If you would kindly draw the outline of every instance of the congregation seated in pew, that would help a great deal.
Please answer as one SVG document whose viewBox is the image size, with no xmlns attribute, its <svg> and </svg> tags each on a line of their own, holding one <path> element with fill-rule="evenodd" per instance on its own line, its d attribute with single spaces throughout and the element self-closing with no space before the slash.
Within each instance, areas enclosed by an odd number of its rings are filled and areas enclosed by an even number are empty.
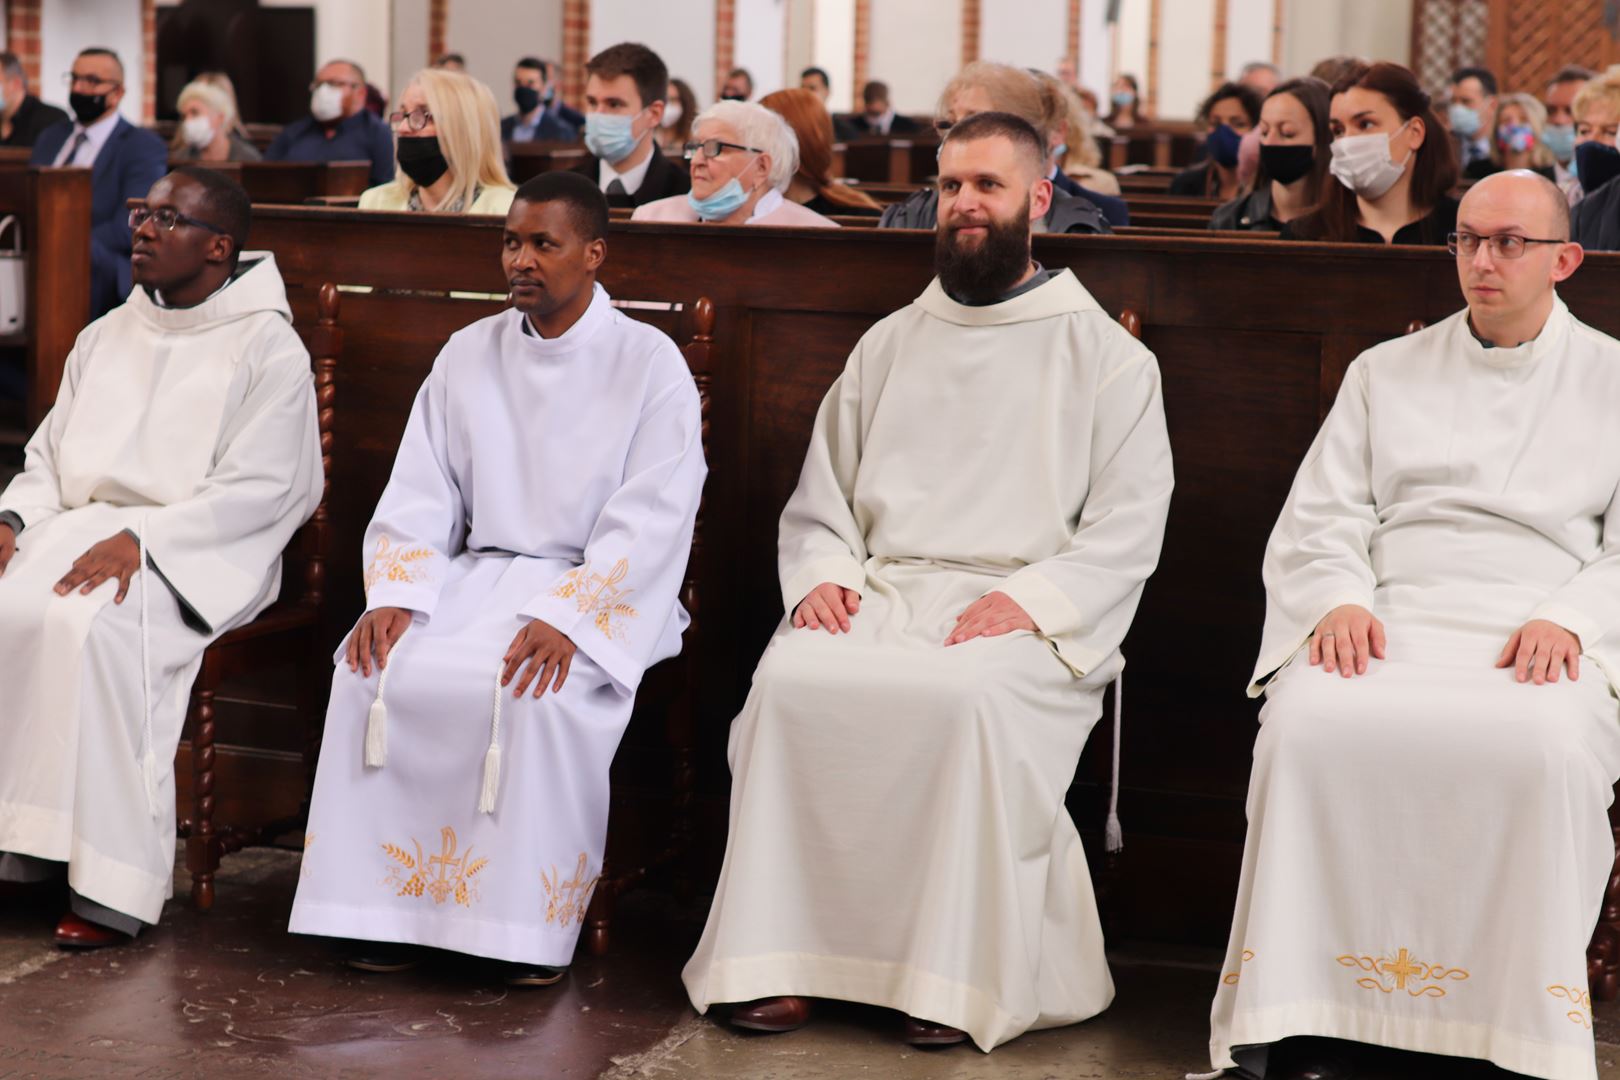
<svg viewBox="0 0 1620 1080">
<path fill-rule="evenodd" d="M 847 118 L 847 123 L 857 137 L 868 136 L 907 136 L 917 134 L 922 130 L 921 126 L 910 117 L 896 112 L 892 107 L 888 84 L 880 80 L 870 80 L 862 88 L 863 111 Z"/>
<path fill-rule="evenodd" d="M 389 119 L 394 131 L 398 173 L 393 181 L 362 193 L 358 207 L 363 210 L 482 214 L 505 214 L 515 192 L 502 159 L 497 108 L 489 88 L 471 76 L 440 68 L 418 70 L 401 94 L 398 108 Z"/>
<path fill-rule="evenodd" d="M 919 1046 L 972 1041 L 985 1051 L 1030 1029 L 1070 1024 L 1102 1012 L 1114 995 L 1080 838 L 1062 802 L 1107 686 L 1124 664 L 1118 650 L 1159 552 L 1173 478 L 1156 360 L 1101 308 L 1068 270 L 1052 274 L 1031 260 L 1031 230 L 1051 196 L 1047 140 L 1029 123 L 1008 113 L 982 112 L 954 124 L 942 144 L 934 279 L 918 299 L 867 331 L 822 402 L 797 486 L 781 517 L 778 566 L 784 616 L 764 654 L 728 743 L 733 786 L 725 860 L 702 938 L 682 977 L 697 1011 L 728 1005 L 730 1023 L 759 1031 L 787 1031 L 809 1020 L 812 996 L 883 1006 L 906 1016 L 904 1039 Z"/>
<path fill-rule="evenodd" d="M 838 224 L 812 209 L 784 197 L 799 169 L 798 147 L 794 132 L 782 116 L 761 104 L 723 99 L 700 114 L 693 126 L 693 141 L 690 145 L 691 191 L 638 206 L 631 217 L 633 221 L 694 222 L 836 228 Z"/>
<path fill-rule="evenodd" d="M 576 174 L 553 171 L 520 187 L 507 215 L 500 258 L 513 305 L 452 335 L 418 394 L 390 478 L 365 535 L 366 611 L 339 650 L 308 827 L 311 833 L 289 929 L 353 940 L 350 964 L 365 971 L 403 971 L 431 948 L 502 960 L 509 984 L 555 984 L 571 962 L 593 888 L 604 869 L 609 770 L 646 669 L 679 652 L 689 616 L 678 602 L 706 471 L 699 394 L 683 356 L 666 335 L 615 310 L 596 276 L 607 255 L 608 206 L 596 184 Z M 454 899 L 421 888 L 424 844 L 456 862 Z"/>
<path fill-rule="evenodd" d="M 882 206 L 870 196 L 850 185 L 837 183 L 832 174 L 832 149 L 834 134 L 831 117 L 818 94 L 808 88 L 775 91 L 761 98 L 760 105 L 780 115 L 792 129 L 796 142 L 798 166 L 784 195 L 785 199 L 829 218 L 835 215 L 869 215 L 875 218 L 882 213 Z"/>
<path fill-rule="evenodd" d="M 536 57 L 524 57 L 516 63 L 513 75 L 513 98 L 518 112 L 501 119 L 500 135 L 502 142 L 519 142 L 540 141 L 571 142 L 580 136 L 575 127 L 555 114 L 550 108 L 557 90 L 547 84 L 545 63 Z"/>
<path fill-rule="evenodd" d="M 1620 251 L 1620 75 L 1620 65 L 1615 65 L 1585 85 L 1575 99 L 1576 133 L 1575 162 L 1584 196 L 1574 211 L 1574 234 L 1576 240 L 1589 250 Z"/>
<path fill-rule="evenodd" d="M 332 161 L 365 160 L 370 162 L 373 185 L 387 184 L 395 175 L 393 137 L 387 124 L 367 107 L 368 86 L 363 69 L 351 60 L 331 60 L 320 68 L 310 89 L 310 113 L 288 124 L 263 153 L 266 161 Z"/>
<path fill-rule="evenodd" d="M 1278 232 L 1284 224 L 1313 210 L 1325 183 L 1329 182 L 1332 136 L 1329 124 L 1330 88 L 1320 80 L 1308 76 L 1279 84 L 1263 101 L 1258 129 L 1260 138 L 1259 158 L 1252 191 L 1220 206 L 1211 217 L 1209 229 Z"/>
<path fill-rule="evenodd" d="M 1244 137 L 1260 122 L 1261 98 L 1254 90 L 1243 84 L 1229 82 L 1218 88 L 1205 99 L 1198 111 L 1198 120 L 1206 129 L 1204 144 L 1205 160 L 1178 173 L 1171 182 L 1169 194 L 1210 197 L 1228 201 L 1238 197 L 1241 185 L 1238 177 L 1239 149 Z"/>
<path fill-rule="evenodd" d="M 696 96 L 690 85 L 684 79 L 673 77 L 669 80 L 664 110 L 658 126 L 658 146 L 662 153 L 677 160 L 684 160 L 684 149 L 691 136 L 692 124 L 699 112 Z"/>
<path fill-rule="evenodd" d="M 63 110 L 43 102 L 31 92 L 25 68 L 16 53 L 0 51 L 0 147 L 32 147 L 42 133 L 48 128 L 69 119 Z"/>
<path fill-rule="evenodd" d="M 182 119 L 170 146 L 170 157 L 183 160 L 204 161 L 258 162 L 264 157 L 259 150 L 239 133 L 239 122 L 233 98 L 217 85 L 199 79 L 185 85 L 178 96 L 177 107 Z"/>
<path fill-rule="evenodd" d="M 1230 941 L 1212 1012 L 1212 1065 L 1270 1075 L 1371 1077 L 1357 1043 L 1490 1062 L 1515 1074 L 1564 1080 L 1595 1077 L 1586 949 L 1617 859 L 1608 811 L 1620 771 L 1616 692 L 1620 622 L 1620 463 L 1607 436 L 1620 405 L 1620 343 L 1574 318 L 1556 291 L 1582 264 L 1563 194 L 1545 177 L 1512 171 L 1484 178 L 1461 201 L 1453 247 L 1465 308 L 1434 326 L 1372 348 L 1353 362 L 1300 469 L 1265 550 L 1266 620 L 1249 694 L 1265 696 L 1248 795 L 1249 827 Z"/>
<path fill-rule="evenodd" d="M 1042 82 L 1058 100 L 1049 138 L 1053 148 L 1054 183 L 1059 174 L 1071 179 L 1079 186 L 1102 195 L 1118 197 L 1121 193 L 1121 186 L 1117 177 L 1103 167 L 1102 153 L 1098 144 L 1099 123 L 1093 110 L 1074 87 L 1049 76 L 1042 76 Z"/>
<path fill-rule="evenodd" d="M 661 199 L 684 195 L 692 186 L 683 162 L 665 157 L 654 134 L 661 131 L 669 84 L 668 70 L 662 59 L 644 44 L 622 43 L 600 51 L 587 63 L 586 108 L 584 139 L 589 155 L 573 170 L 593 180 L 605 194 L 610 208 L 639 207 Z"/>
<path fill-rule="evenodd" d="M 25 468 L 0 497 L 0 663 L 8 696 L 7 722 L 0 725 L 0 880 L 30 882 L 66 878 L 71 906 L 56 929 L 57 942 L 69 947 L 107 944 L 156 923 L 172 889 L 175 848 L 174 757 L 193 683 L 208 643 L 264 610 L 278 596 L 281 551 L 321 498 L 323 476 L 309 355 L 291 326 L 286 294 L 273 255 L 242 251 L 252 213 L 245 191 L 217 172 L 191 165 L 161 178 L 125 221 L 134 234 L 134 289 L 125 303 L 78 335 L 54 407 L 29 442 Z"/>
<path fill-rule="evenodd" d="M 1282 238 L 1340 242 L 1441 245 L 1455 227 L 1458 201 L 1449 193 L 1458 180 L 1457 160 L 1451 140 L 1415 75 L 1402 65 L 1384 62 L 1354 68 L 1335 85 L 1329 111 L 1333 141 L 1330 170 L 1335 182 L 1325 182 L 1318 207 L 1310 213 L 1283 224 Z"/>
</svg>

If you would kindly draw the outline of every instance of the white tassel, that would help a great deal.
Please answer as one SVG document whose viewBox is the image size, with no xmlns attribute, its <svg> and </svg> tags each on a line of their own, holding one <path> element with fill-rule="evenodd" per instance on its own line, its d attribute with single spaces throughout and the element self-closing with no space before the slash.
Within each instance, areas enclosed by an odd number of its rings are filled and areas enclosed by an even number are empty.
<svg viewBox="0 0 1620 1080">
<path fill-rule="evenodd" d="M 501 672 L 497 671 L 495 682 L 491 719 L 491 738 L 484 761 L 481 790 L 478 806 L 479 813 L 493 814 L 499 789 L 501 765 L 500 727 L 503 691 L 501 680 Z"/>
<path fill-rule="evenodd" d="M 151 575 L 147 563 L 148 557 L 146 541 L 147 519 L 144 514 L 138 525 L 138 572 L 140 576 L 140 594 L 139 627 L 143 692 L 142 767 L 145 791 L 150 813 L 154 821 L 160 817 L 157 770 L 152 725 L 152 701 L 149 635 L 149 583 Z"/>
<path fill-rule="evenodd" d="M 1219 1080 L 1226 1075 L 1226 1070 L 1222 1069 L 1206 1073 L 1191 1073 L 1185 1074 L 1185 1080 Z"/>
<path fill-rule="evenodd" d="M 1115 854 L 1123 850 L 1123 833 L 1118 811 L 1121 765 L 1122 708 L 1123 678 L 1122 671 L 1114 680 L 1112 770 L 1110 799 L 1105 831 L 1105 850 L 1110 854 Z"/>
<path fill-rule="evenodd" d="M 387 668 L 379 668 L 377 693 L 369 709 L 365 737 L 364 763 L 367 767 L 380 768 L 386 766 L 387 754 L 387 710 L 384 698 L 384 692 L 387 675 Z"/>
</svg>

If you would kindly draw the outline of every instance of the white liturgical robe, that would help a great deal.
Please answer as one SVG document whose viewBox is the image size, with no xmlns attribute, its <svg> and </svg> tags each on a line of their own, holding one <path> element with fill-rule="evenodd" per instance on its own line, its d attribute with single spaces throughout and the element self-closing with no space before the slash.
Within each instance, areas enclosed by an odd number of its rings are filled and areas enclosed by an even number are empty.
<svg viewBox="0 0 1620 1080">
<path fill-rule="evenodd" d="M 1515 348 L 1487 348 L 1470 332 L 1465 311 L 1421 332 L 1377 346 L 1351 364 L 1335 404 L 1305 459 L 1268 545 L 1264 566 L 1268 616 L 1251 693 L 1266 692 L 1248 799 L 1249 826 L 1232 934 L 1212 1013 L 1212 1064 L 1250 1063 L 1257 1047 L 1305 1033 L 1491 1062 L 1526 1076 L 1578 1080 L 1597 1077 L 1585 956 L 1616 856 L 1606 812 L 1620 768 L 1620 716 L 1614 691 L 1620 652 L 1620 343 L 1582 324 L 1557 300 L 1537 338 Z M 1387 656 L 1351 680 L 1307 664 L 1304 644 L 1321 617 L 1342 604 L 1363 605 L 1388 628 Z M 1548 619 L 1577 634 L 1583 649 L 1580 680 L 1526 685 L 1493 664 L 1514 631 L 1531 619 Z"/>
<path fill-rule="evenodd" d="M 781 625 L 766 650 L 728 744 L 733 779 L 727 852 L 707 925 L 683 978 L 695 1008 L 791 993 L 873 1004 L 963 1029 L 985 1051 L 1029 1029 L 1071 1023 L 1102 1011 L 1113 993 L 1084 852 L 1063 802 L 1107 684 L 1124 664 L 1118 649 L 1159 552 L 1173 477 L 1155 358 L 1107 315 L 1068 270 L 1031 290 L 988 307 L 959 305 L 934 281 L 916 302 L 881 321 L 864 336 L 821 406 L 800 480 L 781 521 L 779 572 L 788 612 L 819 582 L 834 582 L 863 596 L 848 635 Z M 993 590 L 1014 598 L 1040 628 L 943 647 L 960 611 Z"/>
<path fill-rule="evenodd" d="M 319 502 L 323 482 L 310 357 L 293 328 L 281 277 L 270 254 L 244 252 L 235 279 L 197 307 L 166 309 L 137 287 L 124 304 L 83 330 L 69 356 L 56 404 L 28 445 L 25 469 L 0 496 L 0 510 L 22 518 L 17 554 L 0 578 L 0 683 L 6 695 L 6 721 L 0 724 L 0 852 L 66 863 L 69 883 L 80 896 L 143 923 L 155 923 L 172 888 L 175 839 L 173 762 L 195 673 L 208 642 L 264 610 L 278 595 L 281 551 Z M 116 579 L 85 595 L 56 596 L 52 587 L 90 547 L 126 529 L 142 538 L 153 573 L 136 573 L 124 604 L 115 606 Z"/>
<path fill-rule="evenodd" d="M 678 652 L 688 618 L 678 601 L 705 474 L 698 389 L 679 351 L 664 333 L 616 312 L 599 284 L 585 315 L 556 339 L 540 339 L 515 309 L 481 320 L 450 337 L 416 399 L 390 479 L 365 536 L 367 608 L 396 607 L 412 611 L 412 622 L 389 656 L 386 678 L 351 671 L 339 650 L 291 931 L 422 945 L 515 962 L 568 965 L 601 867 L 607 820 L 609 769 L 645 669 Z M 562 691 L 514 699 L 517 683 L 497 689 L 503 658 L 516 633 L 537 618 L 567 635 L 578 648 Z M 495 784 L 481 813 L 485 777 Z M 369 734 L 385 742 L 368 754 Z"/>
</svg>

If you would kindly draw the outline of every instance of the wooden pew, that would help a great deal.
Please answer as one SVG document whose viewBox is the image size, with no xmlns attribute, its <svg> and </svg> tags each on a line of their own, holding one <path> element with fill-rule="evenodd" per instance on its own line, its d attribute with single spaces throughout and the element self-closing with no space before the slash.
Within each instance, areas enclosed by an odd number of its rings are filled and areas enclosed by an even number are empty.
<svg viewBox="0 0 1620 1080">
<path fill-rule="evenodd" d="M 1127 165 L 1148 165 L 1158 169 L 1181 168 L 1191 164 L 1196 156 L 1202 137 L 1193 123 L 1162 121 L 1139 125 L 1117 133 L 1112 138 L 1099 137 L 1099 145 L 1108 168 L 1112 171 Z"/>
<path fill-rule="evenodd" d="M 171 167 L 182 165 L 200 165 L 229 175 L 244 187 L 253 203 L 301 204 L 315 198 L 337 198 L 358 196 L 370 186 L 370 163 L 365 161 L 325 162 L 206 162 L 171 160 Z"/>
<path fill-rule="evenodd" d="M 514 184 L 520 184 L 535 176 L 548 171 L 571 169 L 582 163 L 589 154 L 580 142 L 551 142 L 531 141 L 506 143 L 505 150 L 509 174 Z"/>
<path fill-rule="evenodd" d="M 1034 254 L 1046 267 L 1072 267 L 1107 310 L 1139 312 L 1146 342 L 1160 357 L 1178 477 L 1165 551 L 1126 646 L 1134 685 L 1125 731 L 1123 816 L 1131 845 L 1109 904 L 1115 933 L 1215 944 L 1225 940 L 1244 830 L 1243 806 L 1256 708 L 1242 693 L 1264 614 L 1259 569 L 1265 540 L 1297 467 L 1351 359 L 1369 345 L 1401 333 L 1414 318 L 1432 322 L 1461 307 L 1453 260 L 1439 249 L 1284 243 L 1242 236 L 1038 236 Z M 699 881 L 715 869 L 726 811 L 725 731 L 743 698 L 759 652 L 781 614 L 774 577 L 777 516 L 797 477 L 816 406 L 862 331 L 918 295 L 930 276 L 932 233 L 895 230 L 792 230 L 613 223 L 603 284 L 620 300 L 715 299 L 717 313 L 708 545 L 698 574 L 706 595 L 699 829 L 710 845 Z M 346 410 L 337 448 L 343 505 L 334 508 L 333 609 L 341 631 L 360 609 L 358 548 L 362 529 L 384 481 L 412 398 L 447 329 L 497 309 L 499 304 L 422 296 L 422 290 L 504 293 L 498 262 L 500 222 L 266 207 L 257 213 L 252 244 L 276 251 L 298 319 L 310 319 L 318 283 L 329 280 L 376 289 L 344 298 L 350 357 L 338 379 Z M 1620 256 L 1594 255 L 1561 291 L 1577 315 L 1610 333 L 1620 333 Z M 1106 798 L 1105 769 L 1092 746 L 1069 801 L 1088 842 L 1098 839 Z"/>
</svg>

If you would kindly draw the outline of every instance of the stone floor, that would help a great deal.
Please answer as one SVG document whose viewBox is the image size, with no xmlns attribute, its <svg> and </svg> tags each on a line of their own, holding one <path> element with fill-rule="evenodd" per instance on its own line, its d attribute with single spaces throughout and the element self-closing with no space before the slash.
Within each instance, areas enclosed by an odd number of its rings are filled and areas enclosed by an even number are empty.
<svg viewBox="0 0 1620 1080">
<path fill-rule="evenodd" d="M 676 974 L 698 931 L 701 910 L 681 910 L 651 894 L 631 898 L 613 951 L 605 959 L 579 958 L 566 982 L 548 990 L 510 991 L 478 964 L 454 957 L 399 976 L 367 976 L 343 968 L 324 941 L 287 936 L 283 926 L 298 872 L 295 854 L 264 850 L 233 856 L 221 873 L 216 910 L 201 916 L 181 899 L 171 904 L 160 927 L 126 947 L 89 954 L 65 954 L 47 943 L 63 898 L 51 887 L 0 897 L 0 1079 L 81 1077 L 180 1080 L 195 1078 L 531 1077 L 618 1080 L 906 1080 L 1038 1080 L 1084 1078 L 1176 1080 L 1203 1065 L 1209 990 L 1216 973 L 1214 954 L 1141 945 L 1119 949 L 1111 958 L 1119 992 L 1115 1006 L 1096 1021 L 1026 1036 L 986 1056 L 968 1048 L 917 1052 L 897 1043 L 895 1014 L 852 1006 L 827 1008 L 810 1028 L 785 1036 L 744 1036 L 691 1014 Z M 1620 1080 L 1620 1008 L 1599 1007 L 1600 1077 Z M 1442 1062 L 1402 1077 L 1461 1076 Z"/>
</svg>

